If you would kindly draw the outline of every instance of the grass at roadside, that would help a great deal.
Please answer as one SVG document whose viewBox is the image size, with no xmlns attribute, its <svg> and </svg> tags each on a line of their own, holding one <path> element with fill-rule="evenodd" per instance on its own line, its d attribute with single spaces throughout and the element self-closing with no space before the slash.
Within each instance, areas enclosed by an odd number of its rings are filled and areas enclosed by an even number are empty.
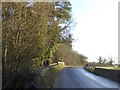
<svg viewBox="0 0 120 90">
<path fill-rule="evenodd" d="M 96 68 L 101 68 L 111 70 L 120 70 L 120 67 L 98 67 Z"/>
<path fill-rule="evenodd" d="M 56 78 L 59 73 L 65 66 L 66 65 L 57 65 L 59 66 L 51 67 L 50 68 L 46 73 L 44 76 L 38 78 L 37 81 L 37 85 L 38 83 L 37 87 L 40 88 L 52 88 L 56 79 Z"/>
<path fill-rule="evenodd" d="M 96 69 L 94 68 L 100 68 L 110 70 L 120 70 L 120 67 L 105 67 L 98 66 L 94 67 L 86 67 L 84 68 L 92 72 Z"/>
<path fill-rule="evenodd" d="M 65 67 L 67 66 L 64 65 L 59 65 L 55 67 L 55 71 L 58 73 Z"/>
<path fill-rule="evenodd" d="M 85 69 L 93 73 L 95 72 L 95 68 L 100 68 L 110 70 L 120 70 L 120 67 L 84 67 Z"/>
</svg>

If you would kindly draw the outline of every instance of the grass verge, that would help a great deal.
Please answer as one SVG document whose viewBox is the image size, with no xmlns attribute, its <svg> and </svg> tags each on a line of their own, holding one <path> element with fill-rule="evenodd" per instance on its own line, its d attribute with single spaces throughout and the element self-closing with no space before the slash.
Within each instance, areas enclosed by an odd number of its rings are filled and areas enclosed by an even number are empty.
<svg viewBox="0 0 120 90">
<path fill-rule="evenodd" d="M 120 70 L 120 67 L 96 67 L 99 68 L 111 70 Z"/>
<path fill-rule="evenodd" d="M 51 66 L 49 70 L 47 71 L 45 75 L 38 78 L 37 81 L 37 87 L 40 88 L 52 88 L 56 79 L 56 78 L 59 73 L 65 66 L 66 65 L 60 65 L 53 67 Z"/>
</svg>

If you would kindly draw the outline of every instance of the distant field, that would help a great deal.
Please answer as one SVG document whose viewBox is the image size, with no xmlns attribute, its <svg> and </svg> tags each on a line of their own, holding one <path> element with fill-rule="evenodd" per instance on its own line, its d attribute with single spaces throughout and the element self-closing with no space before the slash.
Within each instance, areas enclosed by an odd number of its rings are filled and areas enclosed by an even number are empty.
<svg viewBox="0 0 120 90">
<path fill-rule="evenodd" d="M 100 68 L 112 70 L 120 70 L 120 67 L 97 67 L 95 68 Z"/>
</svg>

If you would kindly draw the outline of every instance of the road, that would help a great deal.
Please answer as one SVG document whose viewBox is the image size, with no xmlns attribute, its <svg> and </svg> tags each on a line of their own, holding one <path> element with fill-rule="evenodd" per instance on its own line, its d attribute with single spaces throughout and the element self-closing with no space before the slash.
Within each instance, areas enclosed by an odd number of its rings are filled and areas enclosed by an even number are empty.
<svg viewBox="0 0 120 90">
<path fill-rule="evenodd" d="M 99 76 L 98 76 L 87 71 L 83 68 L 81 67 L 67 67 L 63 69 L 60 73 L 55 83 L 54 88 L 118 88 L 118 86 L 119 86 L 117 82 L 113 81 L 103 77 Z"/>
</svg>

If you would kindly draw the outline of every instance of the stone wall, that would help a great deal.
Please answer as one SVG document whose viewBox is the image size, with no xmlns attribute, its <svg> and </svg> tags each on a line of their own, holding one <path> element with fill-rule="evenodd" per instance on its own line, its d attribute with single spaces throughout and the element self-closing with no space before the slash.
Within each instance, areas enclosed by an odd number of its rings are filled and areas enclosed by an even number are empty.
<svg viewBox="0 0 120 90">
<path fill-rule="evenodd" d="M 105 77 L 113 80 L 118 81 L 120 82 L 120 70 L 111 70 L 99 68 L 95 68 L 94 73 Z"/>
</svg>

